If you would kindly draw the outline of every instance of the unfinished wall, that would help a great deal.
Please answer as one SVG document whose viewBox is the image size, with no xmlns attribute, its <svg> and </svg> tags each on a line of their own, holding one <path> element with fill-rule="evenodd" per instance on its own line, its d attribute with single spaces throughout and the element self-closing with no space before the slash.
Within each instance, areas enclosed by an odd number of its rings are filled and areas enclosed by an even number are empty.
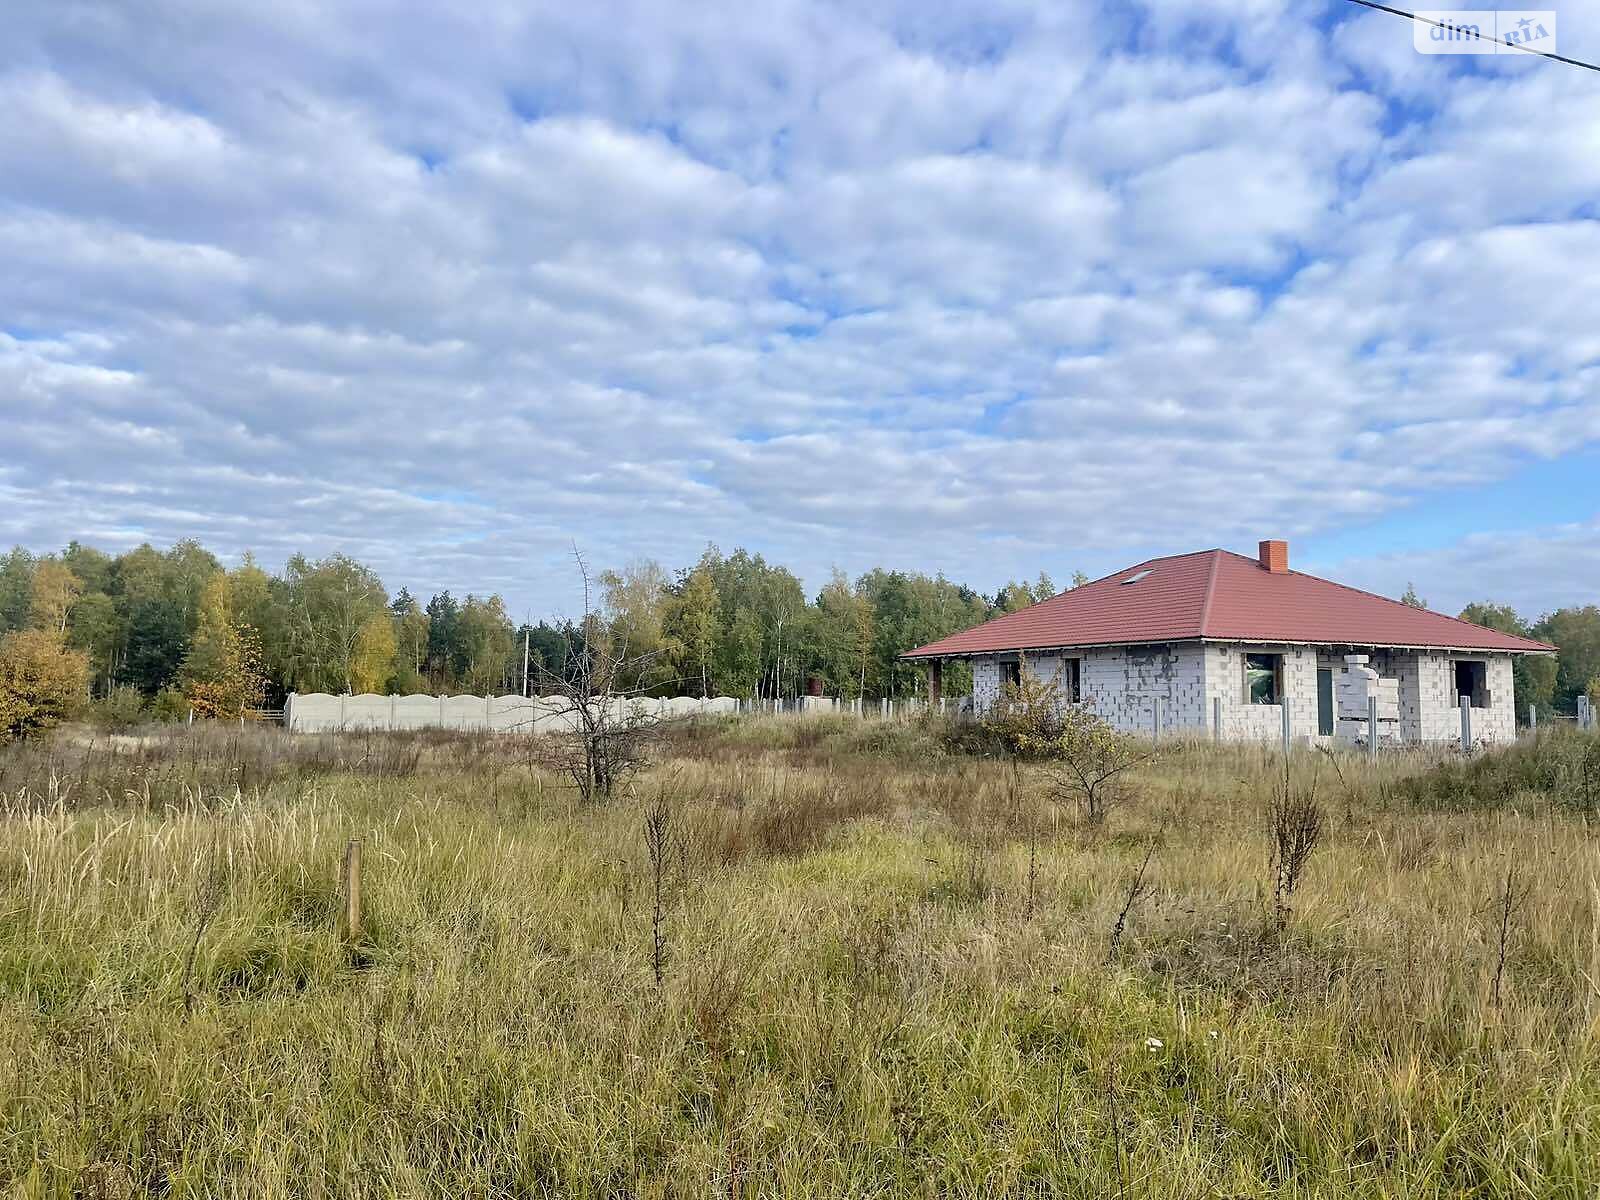
<svg viewBox="0 0 1600 1200">
<path fill-rule="evenodd" d="M 1120 731 L 1153 733 L 1156 700 L 1164 704 L 1164 732 L 1176 735 L 1212 736 L 1213 700 L 1221 700 L 1223 739 L 1275 741 L 1282 738 L 1283 704 L 1261 705 L 1247 702 L 1243 656 L 1247 653 L 1274 653 L 1283 655 L 1281 699 L 1288 706 L 1291 738 L 1320 740 L 1317 685 L 1318 667 L 1333 670 L 1335 678 L 1345 670 L 1345 649 L 1306 646 L 1178 643 L 1167 646 L 1093 649 L 1074 654 L 1027 654 L 1030 673 L 1041 679 L 1060 681 L 1064 657 L 1081 658 L 1081 697 Z M 1380 677 L 1398 680 L 1399 721 L 1385 720 L 1379 735 L 1385 740 L 1446 742 L 1460 740 L 1460 718 L 1453 663 L 1459 658 L 1486 662 L 1489 707 L 1472 709 L 1473 741 L 1502 742 L 1515 739 L 1512 658 L 1507 655 L 1435 654 L 1381 649 L 1362 650 Z M 972 659 L 975 710 L 986 712 L 1000 696 L 1002 674 L 998 655 Z"/>
<path fill-rule="evenodd" d="M 1381 678 L 1398 680 L 1399 720 L 1386 722 L 1379 736 L 1409 742 L 1446 742 L 1460 740 L 1460 715 L 1454 677 L 1454 660 L 1462 658 L 1486 662 L 1490 707 L 1472 709 L 1473 741 L 1500 742 L 1515 739 L 1511 656 L 1451 655 L 1376 648 L 1361 651 Z M 1319 666 L 1338 674 L 1346 669 L 1344 651 L 1301 647 L 1212 646 L 1206 652 L 1208 697 L 1221 696 L 1223 703 L 1223 737 L 1232 740 L 1281 738 L 1282 709 L 1278 705 L 1248 705 L 1244 698 L 1242 655 L 1248 651 L 1284 654 L 1283 695 L 1289 707 L 1291 737 L 1319 739 L 1316 675 Z"/>
<path fill-rule="evenodd" d="M 481 696 L 382 696 L 371 694 L 344 696 L 315 693 L 289 696 L 285 704 L 285 726 L 295 732 L 438 729 L 534 733 L 557 732 L 573 728 L 574 720 L 566 701 L 558 697 Z M 659 719 L 706 713 L 737 713 L 738 701 L 732 697 L 698 698 L 670 698 L 612 699 L 612 706 L 619 715 L 625 706 L 634 706 L 640 713 Z"/>
<path fill-rule="evenodd" d="M 1517 736 L 1513 674 L 1513 659 L 1511 655 L 1487 656 L 1488 685 L 1491 699 L 1490 708 L 1474 710 L 1472 714 L 1473 734 L 1475 739 L 1498 743 L 1514 741 Z"/>
<path fill-rule="evenodd" d="M 1411 656 L 1418 679 L 1418 724 L 1420 740 L 1441 742 L 1458 741 L 1461 735 L 1459 700 L 1455 685 L 1455 663 L 1460 660 L 1486 663 L 1489 706 L 1471 709 L 1471 735 L 1474 742 L 1500 743 L 1514 740 L 1516 736 L 1512 658 L 1508 655 L 1420 653 Z"/>
<path fill-rule="evenodd" d="M 1117 729 L 1129 732 L 1154 733 L 1157 704 L 1161 706 L 1164 733 L 1200 733 L 1204 723 L 1202 654 L 1198 643 L 1143 647 L 1091 649 L 1071 654 L 1031 653 L 1024 656 L 1030 676 L 1066 688 L 1065 659 L 1080 658 L 1080 697 Z M 979 713 L 989 710 L 1000 696 L 1002 673 L 999 656 L 973 658 L 974 706 Z"/>
<path fill-rule="evenodd" d="M 988 713 L 1000 696 L 1000 669 L 998 659 L 992 656 L 974 658 L 972 662 L 974 710 L 979 713 Z"/>
<path fill-rule="evenodd" d="M 1115 728 L 1127 732 L 1156 733 L 1157 703 L 1161 706 L 1162 731 L 1167 734 L 1198 733 L 1203 722 L 1204 667 L 1202 649 L 1197 643 L 1142 647 L 1110 648 L 1086 652 L 1082 672 L 1082 696 Z"/>
<path fill-rule="evenodd" d="M 1206 645 L 1203 652 L 1205 680 L 1204 694 L 1205 722 L 1209 733 L 1215 701 L 1221 700 L 1222 736 L 1225 740 L 1281 740 L 1284 704 L 1288 706 L 1291 738 L 1315 738 L 1318 733 L 1317 688 L 1318 655 L 1312 648 L 1281 645 Z M 1250 704 L 1245 686 L 1244 656 L 1255 652 L 1283 655 L 1280 704 Z"/>
</svg>

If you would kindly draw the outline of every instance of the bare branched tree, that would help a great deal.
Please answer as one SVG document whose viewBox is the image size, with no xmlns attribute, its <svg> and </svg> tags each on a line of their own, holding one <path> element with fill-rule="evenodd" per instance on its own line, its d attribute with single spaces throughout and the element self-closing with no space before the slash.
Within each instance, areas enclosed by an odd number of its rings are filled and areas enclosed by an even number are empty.
<svg viewBox="0 0 1600 1200">
<path fill-rule="evenodd" d="M 1513 918 L 1519 908 L 1529 895 L 1530 887 L 1518 888 L 1516 869 L 1514 865 L 1508 868 L 1503 889 L 1495 904 L 1499 911 L 1498 946 L 1497 960 L 1492 982 L 1491 999 L 1496 1011 L 1501 1007 L 1503 979 L 1505 975 L 1512 932 Z"/>
<path fill-rule="evenodd" d="M 538 691 L 556 704 L 543 715 L 553 718 L 562 731 L 533 740 L 535 761 L 570 777 L 585 803 L 608 798 L 646 764 L 659 731 L 659 719 L 653 708 L 642 702 L 651 668 L 655 665 L 660 652 L 631 653 L 625 637 L 616 635 L 593 605 L 591 578 L 583 555 L 574 547 L 573 554 L 583 587 L 583 616 L 575 629 L 570 625 L 565 660 L 552 669 L 541 663 L 536 672 Z"/>
<path fill-rule="evenodd" d="M 663 982 L 667 950 L 665 927 L 666 880 L 674 833 L 673 826 L 674 811 L 663 786 L 645 812 L 644 837 L 650 866 L 652 903 L 650 961 L 656 988 L 660 988 Z"/>
<path fill-rule="evenodd" d="M 1123 905 L 1114 924 L 1110 938 L 1107 959 L 1108 966 L 1116 959 L 1131 911 L 1146 887 L 1145 877 L 1147 869 L 1156 849 L 1156 844 L 1152 842 L 1148 847 L 1144 857 L 1128 888 Z"/>
<path fill-rule="evenodd" d="M 1047 750 L 1051 759 L 1050 796 L 1058 803 L 1078 802 L 1089 825 L 1101 825 L 1108 812 L 1123 799 L 1124 775 L 1135 767 L 1152 759 L 1154 753 L 1132 738 L 1115 732 L 1108 723 L 1084 707 L 1070 706 L 1062 710 L 1059 729 Z"/>
</svg>

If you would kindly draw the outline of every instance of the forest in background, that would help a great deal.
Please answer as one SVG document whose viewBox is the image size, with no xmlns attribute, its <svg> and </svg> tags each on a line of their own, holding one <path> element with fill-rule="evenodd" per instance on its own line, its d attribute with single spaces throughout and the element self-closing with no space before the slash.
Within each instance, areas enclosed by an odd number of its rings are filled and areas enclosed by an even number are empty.
<svg viewBox="0 0 1600 1200">
<path fill-rule="evenodd" d="M 935 574 L 876 568 L 852 580 L 838 571 L 811 596 L 795 574 L 741 548 L 727 555 L 710 546 L 695 565 L 672 572 L 652 559 L 597 574 L 595 613 L 585 618 L 513 622 L 500 596 L 437 594 L 425 601 L 403 588 L 391 595 L 373 569 L 342 553 L 315 560 L 293 555 L 279 574 L 266 571 L 248 555 L 232 569 L 192 539 L 163 551 L 146 544 L 115 556 L 75 542 L 58 554 L 36 555 L 18 546 L 0 558 L 0 689 L 43 685 L 132 714 L 225 716 L 278 704 L 287 692 L 508 693 L 522 690 L 525 648 L 535 691 L 542 674 L 563 675 L 570 657 L 596 638 L 607 638 L 640 664 L 639 688 L 658 694 L 793 698 L 815 676 L 829 695 L 875 698 L 914 695 L 922 686 L 922 672 L 897 660 L 908 649 L 1056 594 L 1051 578 L 1009 583 L 990 596 Z M 1570 708 L 1581 692 L 1600 694 L 1600 606 L 1572 607 L 1529 620 L 1504 604 L 1478 603 L 1459 614 L 1476 623 L 1549 641 L 1561 650 L 1557 659 L 1518 659 L 1516 685 L 1519 710 Z M 960 694 L 970 683 L 963 668 L 946 678 L 947 693 Z M 26 727 L 29 716 L 13 703 L 0 726 Z M 1404 602 L 1423 604 L 1409 588 Z"/>
</svg>

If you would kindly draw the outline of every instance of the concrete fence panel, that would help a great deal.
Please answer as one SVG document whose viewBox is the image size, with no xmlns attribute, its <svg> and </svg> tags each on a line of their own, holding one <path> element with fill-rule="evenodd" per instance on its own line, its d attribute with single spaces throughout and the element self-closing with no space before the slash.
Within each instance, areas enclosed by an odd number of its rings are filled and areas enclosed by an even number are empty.
<svg viewBox="0 0 1600 1200">
<path fill-rule="evenodd" d="M 580 722 L 569 701 L 561 697 L 484 696 L 374 695 L 338 696 L 325 693 L 291 694 L 284 704 L 284 725 L 296 732 L 439 729 L 525 733 L 557 733 L 575 730 Z M 702 714 L 737 714 L 741 707 L 736 697 L 710 697 L 630 698 L 614 697 L 607 702 L 612 721 L 622 721 L 630 712 L 643 721 L 680 719 Z"/>
<path fill-rule="evenodd" d="M 391 716 L 388 728 L 395 730 L 412 730 L 436 727 L 439 715 L 439 705 L 436 697 L 420 695 L 391 697 Z"/>
</svg>

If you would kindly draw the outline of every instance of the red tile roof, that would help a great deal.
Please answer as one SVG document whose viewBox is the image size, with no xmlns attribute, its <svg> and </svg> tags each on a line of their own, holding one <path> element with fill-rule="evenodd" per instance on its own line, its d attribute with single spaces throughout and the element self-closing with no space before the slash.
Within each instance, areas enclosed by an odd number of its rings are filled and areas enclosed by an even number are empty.
<svg viewBox="0 0 1600 1200">
<path fill-rule="evenodd" d="M 1552 653 L 1554 646 L 1497 631 L 1295 571 L 1270 572 L 1254 559 L 1219 549 L 1153 559 L 906 653 L 904 658 L 937 658 L 1002 651 L 1197 640 L 1363 646 L 1391 646 L 1522 653 Z"/>
</svg>

